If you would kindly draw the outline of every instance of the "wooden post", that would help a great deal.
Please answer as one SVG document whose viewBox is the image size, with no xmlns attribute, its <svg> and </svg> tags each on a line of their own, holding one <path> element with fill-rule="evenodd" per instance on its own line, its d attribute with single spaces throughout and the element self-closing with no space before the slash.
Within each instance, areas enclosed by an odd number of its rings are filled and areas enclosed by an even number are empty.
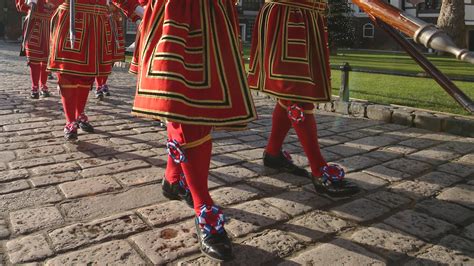
<svg viewBox="0 0 474 266">
<path fill-rule="evenodd" d="M 348 62 L 345 62 L 343 66 L 342 64 L 340 67 L 341 73 L 341 84 L 339 92 L 339 101 L 348 102 L 349 102 L 349 72 L 352 70 Z"/>
</svg>

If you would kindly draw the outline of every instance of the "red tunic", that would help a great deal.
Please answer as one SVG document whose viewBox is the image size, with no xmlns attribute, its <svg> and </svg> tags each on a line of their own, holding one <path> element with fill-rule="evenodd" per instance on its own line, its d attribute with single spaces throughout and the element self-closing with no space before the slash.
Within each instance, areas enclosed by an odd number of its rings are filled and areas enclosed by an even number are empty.
<svg viewBox="0 0 474 266">
<path fill-rule="evenodd" d="M 49 53 L 50 25 L 52 15 L 52 11 L 45 7 L 45 0 L 38 0 L 35 10 L 31 12 L 30 16 L 29 29 L 24 28 L 23 31 L 24 36 L 25 30 L 29 31 L 28 32 L 28 38 L 25 42 L 25 52 L 29 62 L 31 63 L 38 62 L 47 62 Z M 26 0 L 16 0 L 16 6 L 18 11 L 27 13 L 29 11 L 29 7 L 26 3 Z"/>
<path fill-rule="evenodd" d="M 110 7 L 111 11 L 110 15 L 112 19 L 112 23 L 114 23 L 113 28 L 113 39 L 114 43 L 112 52 L 113 52 L 112 58 L 113 57 L 114 62 L 124 61 L 125 59 L 125 40 L 123 24 L 122 14 L 120 10 L 112 5 Z"/>
<path fill-rule="evenodd" d="M 268 2 L 262 7 L 257 18 L 252 42 L 248 81 L 251 88 L 255 89 L 285 100 L 304 102 L 319 102 L 330 101 L 331 91 L 328 42 L 327 35 L 326 19 L 324 15 L 326 4 L 316 0 L 281 0 Z"/>
<path fill-rule="evenodd" d="M 142 24 L 139 48 L 139 67 L 137 91 L 132 112 L 137 115 L 182 123 L 215 126 L 232 126 L 238 124 L 244 124 L 255 119 L 256 115 L 248 86 L 240 48 L 238 18 L 233 0 L 157 0 L 147 6 Z"/>
<path fill-rule="evenodd" d="M 75 7 L 75 18 L 76 39 L 72 48 L 69 39 L 69 2 L 62 0 L 52 0 L 61 3 L 53 19 L 52 43 L 48 69 L 60 73 L 81 76 L 105 76 L 110 74 L 114 60 L 114 51 L 115 43 L 112 31 L 110 20 L 108 16 L 109 11 L 105 0 L 76 0 Z M 131 16 L 134 12 L 138 4 L 137 0 L 111 0 L 115 5 L 122 9 L 127 16 Z"/>
</svg>

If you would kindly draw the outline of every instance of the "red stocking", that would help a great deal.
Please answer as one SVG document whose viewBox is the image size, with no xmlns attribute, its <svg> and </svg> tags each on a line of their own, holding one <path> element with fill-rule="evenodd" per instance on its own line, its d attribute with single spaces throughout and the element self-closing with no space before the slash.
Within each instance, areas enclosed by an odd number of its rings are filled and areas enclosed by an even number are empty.
<svg viewBox="0 0 474 266">
<path fill-rule="evenodd" d="M 42 62 L 40 66 L 40 79 L 41 87 L 43 88 L 47 88 L 46 83 L 47 85 L 48 73 L 46 70 L 47 64 L 46 62 Z"/>
<path fill-rule="evenodd" d="M 168 182 L 172 184 L 173 184 L 179 181 L 180 179 L 180 177 L 183 172 L 181 165 L 174 162 L 172 158 L 168 157 L 168 159 L 165 173 L 165 177 Z"/>
<path fill-rule="evenodd" d="M 185 176 L 194 201 L 194 208 L 196 213 L 199 214 L 201 205 L 213 205 L 213 202 L 209 193 L 208 186 L 208 177 L 212 146 L 211 140 L 210 139 L 199 145 L 185 149 L 186 161 L 181 163 L 181 167 Z M 168 123 L 168 135 L 171 140 L 175 140 L 179 143 L 183 143 L 186 145 L 203 139 L 209 135 L 211 131 L 211 127 L 205 126 L 190 125 L 175 123 Z"/>
<path fill-rule="evenodd" d="M 41 70 L 40 69 L 40 64 L 38 63 L 33 63 L 29 62 L 30 72 L 32 84 L 32 88 L 36 88 L 36 91 L 39 85 L 40 75 Z"/>
<path fill-rule="evenodd" d="M 80 116 L 80 115 L 84 113 L 85 108 L 87 101 L 89 93 L 89 87 L 82 87 L 77 89 L 77 99 L 76 114 L 76 118 Z"/>
<path fill-rule="evenodd" d="M 310 164 L 311 169 L 313 176 L 321 176 L 321 167 L 327 164 L 321 153 L 321 152 L 318 140 L 317 129 L 316 121 L 313 114 L 305 114 L 305 120 L 298 122 L 293 122 L 292 124 L 294 128 L 306 154 Z M 310 110 L 314 109 L 314 104 L 299 104 L 299 106 L 304 108 L 304 110 Z"/>
<path fill-rule="evenodd" d="M 69 87 L 65 88 L 60 85 L 61 91 L 61 98 L 65 115 L 66 119 L 68 123 L 73 122 L 76 120 L 76 112 L 77 98 L 75 94 L 76 94 L 77 88 L 71 88 Z"/>
<path fill-rule="evenodd" d="M 291 123 L 288 117 L 286 110 L 278 103 L 277 103 L 273 112 L 272 119 L 272 128 L 268 143 L 266 148 L 266 152 L 270 155 L 274 156 L 278 156 L 282 148 L 283 143 L 286 136 L 291 127 Z"/>
</svg>

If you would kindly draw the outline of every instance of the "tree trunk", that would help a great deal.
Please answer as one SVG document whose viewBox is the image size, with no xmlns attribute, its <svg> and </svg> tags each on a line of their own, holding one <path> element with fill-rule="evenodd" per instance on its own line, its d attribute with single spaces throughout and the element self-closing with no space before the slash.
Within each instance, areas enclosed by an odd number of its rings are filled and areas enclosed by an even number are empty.
<svg viewBox="0 0 474 266">
<path fill-rule="evenodd" d="M 440 13 L 438 18 L 437 25 L 440 29 L 444 30 L 454 41 L 460 48 L 466 48 L 467 45 L 466 40 L 465 12 L 464 0 L 443 0 Z"/>
</svg>

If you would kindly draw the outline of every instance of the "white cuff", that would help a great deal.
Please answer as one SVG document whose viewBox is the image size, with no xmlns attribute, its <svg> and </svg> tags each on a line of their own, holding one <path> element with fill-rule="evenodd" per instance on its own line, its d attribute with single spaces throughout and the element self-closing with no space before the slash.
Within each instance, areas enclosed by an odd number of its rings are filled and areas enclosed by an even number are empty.
<svg viewBox="0 0 474 266">
<path fill-rule="evenodd" d="M 144 8 L 141 6 L 137 6 L 135 10 L 135 13 L 141 18 L 143 18 L 144 14 Z"/>
<path fill-rule="evenodd" d="M 27 0 L 27 5 L 31 6 L 31 4 L 37 4 L 37 0 Z"/>
</svg>

